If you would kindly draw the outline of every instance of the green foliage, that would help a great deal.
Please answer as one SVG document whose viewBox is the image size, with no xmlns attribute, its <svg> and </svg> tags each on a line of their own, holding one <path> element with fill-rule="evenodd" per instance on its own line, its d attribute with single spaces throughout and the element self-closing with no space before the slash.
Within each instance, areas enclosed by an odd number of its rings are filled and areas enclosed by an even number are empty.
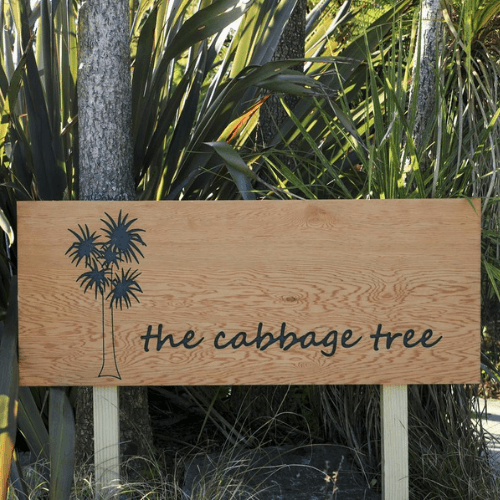
<svg viewBox="0 0 500 500">
<path fill-rule="evenodd" d="M 477 397 L 477 388 L 452 386 L 411 386 L 409 396 L 411 407 L 409 427 L 410 438 L 413 445 L 410 449 L 410 476 L 420 479 L 411 481 L 410 498 L 439 499 L 446 498 L 462 499 L 493 500 L 500 494 L 498 482 L 491 474 L 491 465 L 485 452 L 486 444 L 481 418 L 473 419 L 471 415 L 482 415 Z"/>
<path fill-rule="evenodd" d="M 9 312 L 5 322 L 0 323 L 1 334 L 0 341 L 0 471 L 5 471 L 9 468 L 13 455 L 16 436 L 17 424 L 17 419 L 18 379 L 18 362 L 16 349 L 17 319 L 17 284 L 13 283 L 12 288 Z M 7 478 L 0 477 L 0 498 L 5 498 L 7 493 L 8 487 Z"/>
</svg>

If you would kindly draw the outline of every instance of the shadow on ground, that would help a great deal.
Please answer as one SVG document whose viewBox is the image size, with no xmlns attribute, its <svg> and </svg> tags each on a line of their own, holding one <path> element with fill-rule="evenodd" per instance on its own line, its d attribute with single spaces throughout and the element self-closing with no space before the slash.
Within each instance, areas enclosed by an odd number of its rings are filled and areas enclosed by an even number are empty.
<svg viewBox="0 0 500 500">
<path fill-rule="evenodd" d="M 369 488 L 365 478 L 355 467 L 348 451 L 344 448 L 332 445 L 309 445 L 300 447 L 286 446 L 264 448 L 256 451 L 233 451 L 229 453 L 217 453 L 195 457 L 186 467 L 183 489 L 190 499 L 211 498 L 215 491 L 223 492 L 220 498 L 235 500 L 328 500 L 332 499 L 353 500 L 379 500 L 382 496 Z"/>
</svg>

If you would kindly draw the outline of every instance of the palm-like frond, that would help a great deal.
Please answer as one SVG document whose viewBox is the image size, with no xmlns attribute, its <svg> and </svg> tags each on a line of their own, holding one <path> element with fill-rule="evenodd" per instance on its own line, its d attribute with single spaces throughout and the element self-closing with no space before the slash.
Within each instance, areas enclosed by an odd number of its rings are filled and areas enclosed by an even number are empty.
<svg viewBox="0 0 500 500">
<path fill-rule="evenodd" d="M 118 269 L 120 263 L 122 259 L 119 253 L 111 248 L 107 245 L 103 245 L 102 257 L 103 265 L 107 268 L 115 265 Z"/>
<path fill-rule="evenodd" d="M 70 229 L 69 230 L 78 240 L 72 244 L 66 252 L 72 260 L 73 264 L 76 260 L 76 267 L 83 260 L 86 267 L 91 267 L 92 262 L 100 258 L 102 254 L 100 248 L 102 243 L 98 241 L 99 237 L 95 231 L 91 234 L 87 224 L 83 228 L 79 223 L 80 234 Z"/>
<path fill-rule="evenodd" d="M 96 261 L 90 264 L 90 271 L 83 273 L 77 278 L 77 282 L 81 280 L 81 287 L 85 286 L 84 293 L 90 289 L 94 289 L 95 293 L 95 298 L 97 298 L 98 294 L 104 295 L 105 291 L 107 287 L 110 283 L 110 279 L 107 275 L 111 272 L 108 269 L 104 268 Z"/>
<path fill-rule="evenodd" d="M 117 307 L 119 306 L 121 310 L 124 304 L 128 309 L 132 304 L 131 299 L 133 298 L 138 302 L 140 302 L 136 294 L 143 292 L 141 288 L 136 280 L 141 273 L 136 270 L 133 271 L 130 269 L 125 272 L 122 268 L 121 271 L 121 276 L 117 276 L 111 280 L 111 290 L 105 299 L 111 298 L 110 303 L 110 308 Z"/>
<path fill-rule="evenodd" d="M 118 258 L 124 258 L 127 263 L 133 259 L 138 263 L 139 261 L 137 255 L 144 256 L 139 246 L 146 246 L 139 233 L 145 231 L 142 229 L 135 229 L 130 227 L 137 219 L 127 221 L 128 213 L 122 218 L 122 211 L 120 211 L 116 222 L 108 213 L 105 213 L 109 220 L 101 219 L 107 227 L 101 229 L 107 234 L 106 246 L 107 244 L 110 251 L 116 254 Z"/>
</svg>

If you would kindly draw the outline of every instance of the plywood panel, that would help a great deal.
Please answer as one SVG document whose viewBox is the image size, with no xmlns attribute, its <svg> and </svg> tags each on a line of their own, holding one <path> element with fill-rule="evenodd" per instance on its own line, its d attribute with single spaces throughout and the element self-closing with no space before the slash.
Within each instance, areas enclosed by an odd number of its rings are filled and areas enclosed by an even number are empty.
<svg viewBox="0 0 500 500">
<path fill-rule="evenodd" d="M 20 345 L 20 378 L 23 385 L 84 385 L 337 384 L 476 383 L 480 376 L 480 203 L 466 200 L 327 200 L 323 201 L 128 202 L 20 202 L 18 210 Z M 397 334 L 388 346 L 388 333 Z"/>
</svg>

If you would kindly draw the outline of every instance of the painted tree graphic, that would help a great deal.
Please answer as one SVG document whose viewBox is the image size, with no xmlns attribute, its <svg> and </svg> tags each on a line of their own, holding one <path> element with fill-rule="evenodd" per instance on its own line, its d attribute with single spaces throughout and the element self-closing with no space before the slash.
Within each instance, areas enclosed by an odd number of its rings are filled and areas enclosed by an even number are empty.
<svg viewBox="0 0 500 500">
<path fill-rule="evenodd" d="M 101 219 L 105 226 L 101 228 L 101 235 L 95 232 L 91 233 L 87 225 L 83 227 L 79 224 L 79 232 L 67 229 L 77 238 L 66 252 L 77 268 L 81 264 L 88 270 L 80 275 L 76 280 L 85 293 L 89 290 L 94 290 L 96 300 L 100 295 L 102 312 L 102 366 L 97 377 L 113 377 L 121 379 L 116 359 L 114 329 L 114 308 L 132 307 L 132 299 L 140 303 L 138 295 L 142 290 L 137 280 L 141 273 L 136 269 L 129 268 L 125 271 L 124 266 L 134 262 L 139 263 L 139 257 L 145 258 L 140 248 L 146 245 L 139 234 L 145 230 L 131 227 L 137 219 L 128 220 L 129 213 L 122 217 L 122 210 L 116 220 L 105 212 L 107 219 Z M 109 310 L 111 331 L 107 334 L 105 316 Z M 104 306 L 109 301 L 109 307 Z"/>
</svg>

